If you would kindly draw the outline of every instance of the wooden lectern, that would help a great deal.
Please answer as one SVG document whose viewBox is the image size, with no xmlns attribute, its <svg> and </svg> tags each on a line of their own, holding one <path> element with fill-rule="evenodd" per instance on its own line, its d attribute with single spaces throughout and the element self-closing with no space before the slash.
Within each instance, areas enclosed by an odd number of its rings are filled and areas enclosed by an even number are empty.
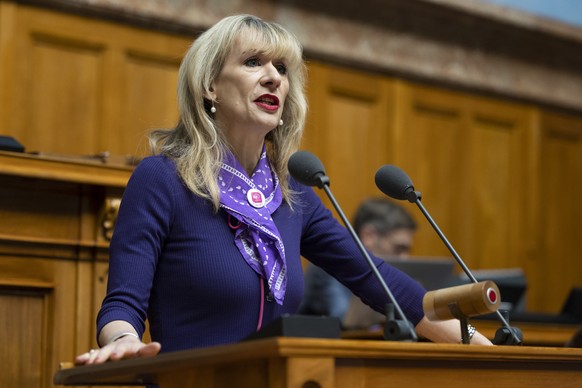
<svg viewBox="0 0 582 388">
<path fill-rule="evenodd" d="M 77 385 L 121 385 L 155 383 L 162 388 L 214 387 L 264 388 L 399 387 L 452 387 L 469 385 L 473 387 L 582 387 L 582 349 L 501 346 L 495 347 L 425 343 L 391 342 L 368 340 L 325 339 L 275 337 L 210 348 L 169 353 L 146 359 L 135 359 L 62 369 L 54 375 L 54 384 Z"/>
</svg>

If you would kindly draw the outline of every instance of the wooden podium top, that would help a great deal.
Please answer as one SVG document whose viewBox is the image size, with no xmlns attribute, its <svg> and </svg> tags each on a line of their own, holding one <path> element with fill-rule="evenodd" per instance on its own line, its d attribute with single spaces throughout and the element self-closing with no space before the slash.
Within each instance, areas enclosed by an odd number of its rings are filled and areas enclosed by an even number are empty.
<svg viewBox="0 0 582 388">
<path fill-rule="evenodd" d="M 132 166 L 120 164 L 105 163 L 95 158 L 87 158 L 79 156 L 49 155 L 41 155 L 0 151 L 0 174 L 49 180 L 63 181 L 86 184 L 91 184 L 124 188 L 133 170 Z"/>
<path fill-rule="evenodd" d="M 136 359 L 63 369 L 57 372 L 54 377 L 55 384 L 76 385 L 119 385 L 156 383 L 163 387 L 294 387 L 303 387 L 306 382 L 314 381 L 321 387 L 353 387 L 356 379 L 360 382 L 357 386 L 384 386 L 379 381 L 407 383 L 425 381 L 433 386 L 456 386 L 455 382 L 466 384 L 468 378 L 482 378 L 491 387 L 495 381 L 503 381 L 514 387 L 528 385 L 523 382 L 536 380 L 582 384 L 582 349 L 498 346 L 494 347 L 447 344 L 388 342 L 375 340 L 317 339 L 278 337 L 245 342 L 237 344 L 162 354 L 148 359 Z"/>
<path fill-rule="evenodd" d="M 580 325 L 567 324 L 524 322 L 511 322 L 511 325 L 520 329 L 523 334 L 523 345 L 532 346 L 563 347 L 581 327 Z M 357 330 L 348 330 L 342 333 L 342 338 L 351 339 L 368 339 L 383 340 L 383 333 L 382 329 L 359 329 Z M 498 321 L 488 320 L 480 320 L 476 319 L 471 322 L 486 338 L 494 339 L 497 330 L 502 326 Z"/>
</svg>

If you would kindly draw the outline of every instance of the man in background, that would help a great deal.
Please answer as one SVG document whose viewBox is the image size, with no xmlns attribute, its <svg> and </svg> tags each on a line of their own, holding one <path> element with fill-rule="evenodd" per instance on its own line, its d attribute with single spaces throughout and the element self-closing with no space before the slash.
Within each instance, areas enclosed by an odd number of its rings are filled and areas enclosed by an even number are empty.
<svg viewBox="0 0 582 388">
<path fill-rule="evenodd" d="M 417 226 L 414 220 L 404 208 L 385 198 L 372 198 L 363 202 L 356 211 L 353 223 L 354 230 L 358 235 L 366 249 L 372 254 L 379 257 L 398 257 L 404 259 L 409 256 L 415 231 Z M 362 302 L 337 280 L 315 265 L 309 264 L 305 274 L 305 291 L 303 300 L 299 310 L 299 314 L 329 316 L 339 318 L 344 328 L 361 328 L 384 322 L 385 316 L 373 310 Z"/>
</svg>

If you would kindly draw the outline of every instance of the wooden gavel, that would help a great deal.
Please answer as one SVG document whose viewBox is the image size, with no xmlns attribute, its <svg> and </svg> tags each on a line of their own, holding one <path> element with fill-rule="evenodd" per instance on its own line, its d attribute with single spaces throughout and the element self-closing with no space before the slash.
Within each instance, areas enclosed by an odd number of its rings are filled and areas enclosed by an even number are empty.
<svg viewBox="0 0 582 388">
<path fill-rule="evenodd" d="M 467 318 L 492 313 L 497 311 L 501 302 L 500 292 L 496 284 L 491 281 L 482 281 L 480 282 L 457 286 L 431 291 L 426 293 L 423 299 L 423 307 L 426 317 L 430 320 L 444 320 L 456 318 Z"/>
</svg>

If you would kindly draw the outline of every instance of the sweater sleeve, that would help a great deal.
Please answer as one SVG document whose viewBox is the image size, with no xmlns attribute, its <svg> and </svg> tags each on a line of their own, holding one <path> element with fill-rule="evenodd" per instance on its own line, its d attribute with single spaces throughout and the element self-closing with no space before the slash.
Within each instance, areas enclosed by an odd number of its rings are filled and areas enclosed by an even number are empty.
<svg viewBox="0 0 582 388">
<path fill-rule="evenodd" d="M 384 313 L 389 299 L 386 293 L 347 229 L 338 222 L 324 205 L 312 189 L 295 182 L 292 187 L 301 193 L 299 206 L 303 216 L 303 229 L 301 247 L 301 254 L 310 261 L 323 269 L 347 287 L 365 303 L 378 312 Z M 421 320 L 424 315 L 422 304 L 422 300 L 426 291 L 420 284 L 401 271 L 391 266 L 384 261 L 370 254 L 373 262 L 408 319 L 415 325 Z"/>
<path fill-rule="evenodd" d="M 137 166 L 130 179 L 124 193 L 110 246 L 109 270 L 107 292 L 97 318 L 97 335 L 106 324 L 114 320 L 121 320 L 131 323 L 141 337 L 144 331 L 149 298 L 154 277 L 158 258 L 171 227 L 174 207 L 170 179 L 177 179 L 171 161 L 161 157 L 153 157 L 145 159 Z"/>
</svg>

